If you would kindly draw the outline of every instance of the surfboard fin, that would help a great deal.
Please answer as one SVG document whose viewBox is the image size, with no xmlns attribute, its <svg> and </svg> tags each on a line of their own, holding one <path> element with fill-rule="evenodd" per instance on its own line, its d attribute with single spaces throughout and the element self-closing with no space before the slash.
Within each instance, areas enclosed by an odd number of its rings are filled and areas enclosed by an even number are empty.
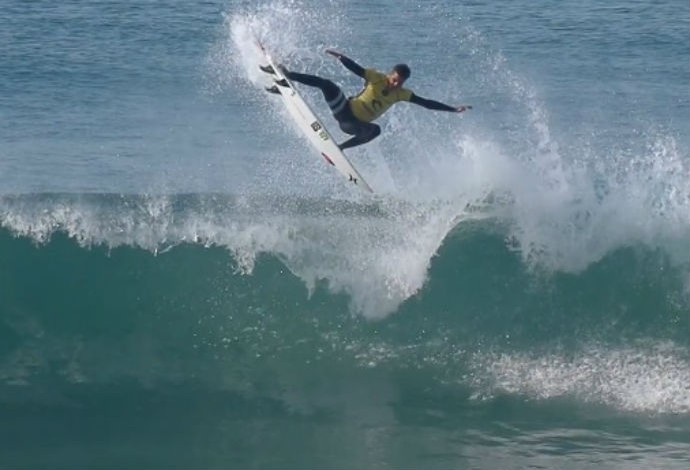
<svg viewBox="0 0 690 470">
<path fill-rule="evenodd" d="M 263 72 L 269 74 L 275 74 L 275 71 L 271 65 L 259 65 L 259 69 Z"/>
<path fill-rule="evenodd" d="M 285 87 L 289 87 L 289 85 L 286 79 L 282 78 L 284 79 L 276 80 L 275 79 L 275 83 L 280 86 Z"/>
<path fill-rule="evenodd" d="M 280 90 L 277 85 L 273 85 L 269 87 L 265 87 L 265 90 L 270 93 L 277 94 L 281 94 Z"/>
</svg>

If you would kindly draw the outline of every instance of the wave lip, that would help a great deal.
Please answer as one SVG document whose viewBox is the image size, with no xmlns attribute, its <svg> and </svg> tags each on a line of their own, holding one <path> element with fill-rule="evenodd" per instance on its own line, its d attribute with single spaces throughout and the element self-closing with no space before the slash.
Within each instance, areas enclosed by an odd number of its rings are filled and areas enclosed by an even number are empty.
<svg viewBox="0 0 690 470">
<path fill-rule="evenodd" d="M 240 272 L 251 273 L 258 255 L 266 253 L 277 257 L 312 290 L 319 281 L 325 280 L 332 292 L 344 292 L 350 295 L 353 310 L 371 318 L 382 318 L 394 311 L 403 301 L 418 292 L 425 282 L 430 261 L 448 233 L 460 220 L 482 218 L 482 213 L 466 211 L 467 201 L 434 201 L 417 203 L 384 198 L 362 203 L 330 199 L 190 194 L 186 195 L 41 194 L 35 195 L 3 196 L 0 200 L 0 224 L 16 235 L 27 237 L 44 244 L 57 232 L 64 233 L 82 246 L 104 245 L 110 248 L 130 246 L 160 253 L 182 243 L 224 247 L 230 252 Z"/>
</svg>

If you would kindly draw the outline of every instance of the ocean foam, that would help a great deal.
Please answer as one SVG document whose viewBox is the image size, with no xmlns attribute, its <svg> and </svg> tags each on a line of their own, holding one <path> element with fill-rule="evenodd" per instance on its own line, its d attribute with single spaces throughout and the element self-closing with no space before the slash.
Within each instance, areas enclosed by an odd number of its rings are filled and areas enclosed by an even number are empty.
<svg viewBox="0 0 690 470">
<path fill-rule="evenodd" d="M 531 354 L 527 353 L 478 353 L 474 359 L 474 385 L 478 390 L 478 396 L 490 396 L 500 393 L 520 394 L 539 400 L 560 397 L 572 397 L 589 402 L 600 403 L 633 412 L 678 413 L 690 413 L 690 362 L 687 356 L 687 349 L 668 343 L 646 343 L 627 347 L 615 347 L 600 345 L 591 345 L 574 354 L 552 353 Z"/>
</svg>

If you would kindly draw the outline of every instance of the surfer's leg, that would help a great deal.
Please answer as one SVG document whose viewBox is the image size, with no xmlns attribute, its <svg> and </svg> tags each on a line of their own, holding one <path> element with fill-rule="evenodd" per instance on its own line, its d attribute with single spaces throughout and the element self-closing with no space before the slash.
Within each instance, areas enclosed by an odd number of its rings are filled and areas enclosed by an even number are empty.
<svg viewBox="0 0 690 470">
<path fill-rule="evenodd" d="M 283 72 L 288 79 L 310 86 L 318 88 L 322 91 L 325 99 L 333 110 L 331 103 L 340 98 L 340 96 L 344 96 L 339 87 L 332 81 L 315 75 L 305 74 L 288 71 L 283 68 Z"/>
<path fill-rule="evenodd" d="M 346 133 L 355 136 L 339 145 L 339 148 L 342 150 L 364 144 L 376 138 L 381 132 L 381 128 L 377 124 L 361 122 L 344 121 L 339 123 L 342 131 Z"/>
</svg>

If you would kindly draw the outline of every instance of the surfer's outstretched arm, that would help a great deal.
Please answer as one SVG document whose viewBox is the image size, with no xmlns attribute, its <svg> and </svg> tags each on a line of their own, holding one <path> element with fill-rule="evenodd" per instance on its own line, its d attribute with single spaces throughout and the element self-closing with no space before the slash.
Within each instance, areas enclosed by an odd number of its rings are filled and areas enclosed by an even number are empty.
<svg viewBox="0 0 690 470">
<path fill-rule="evenodd" d="M 341 63 L 352 72 L 360 77 L 365 78 L 365 69 L 361 66 L 343 54 L 335 50 L 331 49 L 327 49 L 325 52 L 328 54 L 333 56 L 340 60 Z"/>
<path fill-rule="evenodd" d="M 410 97 L 409 101 L 413 103 L 424 107 L 428 109 L 435 110 L 454 112 L 462 112 L 468 109 L 472 109 L 472 106 L 466 105 L 461 105 L 456 107 L 452 106 L 436 101 L 428 99 L 423 98 L 418 96 L 413 93 Z"/>
</svg>

